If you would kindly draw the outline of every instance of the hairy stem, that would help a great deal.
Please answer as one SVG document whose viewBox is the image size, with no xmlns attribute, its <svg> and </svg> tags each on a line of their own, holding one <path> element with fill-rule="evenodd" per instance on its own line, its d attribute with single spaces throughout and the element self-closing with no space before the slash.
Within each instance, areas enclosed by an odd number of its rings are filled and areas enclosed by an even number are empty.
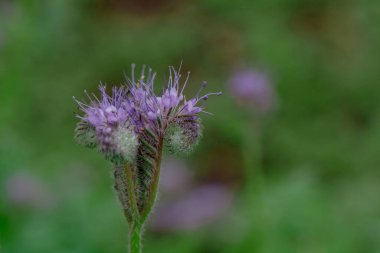
<svg viewBox="0 0 380 253">
<path fill-rule="evenodd" d="M 149 215 L 152 210 L 155 203 L 158 187 L 160 171 L 161 162 L 163 145 L 163 138 L 160 138 L 158 146 L 158 152 L 157 157 L 155 160 L 155 173 L 151 189 L 149 193 L 149 195 L 146 206 L 145 207 L 142 211 L 141 216 L 141 224 L 145 224 L 144 223 L 149 216 Z"/>
<path fill-rule="evenodd" d="M 141 253 L 141 235 L 142 233 L 140 224 L 131 224 L 129 232 L 129 245 L 128 252 L 131 253 Z"/>
<path fill-rule="evenodd" d="M 126 178 L 127 188 L 129 198 L 130 206 L 131 204 L 132 218 L 134 223 L 139 223 L 140 217 L 138 210 L 136 198 L 135 189 L 135 184 L 133 178 L 132 166 L 130 169 L 128 166 L 128 164 L 126 164 L 124 169 Z"/>
<path fill-rule="evenodd" d="M 118 197 L 123 209 L 124 213 L 124 215 L 129 224 L 133 223 L 132 222 L 132 217 L 131 212 L 129 206 L 129 195 L 126 188 L 126 179 L 124 170 L 124 166 L 116 165 L 114 171 L 114 176 L 115 182 L 114 189 L 116 190 L 117 194 Z"/>
</svg>

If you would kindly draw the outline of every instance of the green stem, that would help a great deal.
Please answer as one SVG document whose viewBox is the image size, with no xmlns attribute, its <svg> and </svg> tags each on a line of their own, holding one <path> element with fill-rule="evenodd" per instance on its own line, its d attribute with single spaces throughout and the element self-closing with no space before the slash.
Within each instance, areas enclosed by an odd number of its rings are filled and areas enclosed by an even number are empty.
<svg viewBox="0 0 380 253">
<path fill-rule="evenodd" d="M 131 219 L 129 231 L 129 244 L 128 249 L 129 253 L 141 253 L 141 247 L 142 227 L 152 210 L 155 202 L 158 189 L 159 178 L 161 161 L 163 144 L 163 138 L 160 138 L 157 149 L 158 153 L 154 163 L 155 168 L 153 180 L 144 208 L 140 211 L 138 208 L 136 194 L 134 177 L 132 169 L 128 168 L 128 165 L 126 165 L 124 171 L 126 180 L 126 184 L 129 200 L 131 212 Z M 129 214 L 127 210 L 126 215 Z"/>
<path fill-rule="evenodd" d="M 132 224 L 130 228 L 129 235 L 129 245 L 128 252 L 131 253 L 141 253 L 141 235 L 142 233 L 140 224 Z"/>
<path fill-rule="evenodd" d="M 246 184 L 248 192 L 253 192 L 260 191 L 263 183 L 262 167 L 261 141 L 261 134 L 259 124 L 258 122 L 252 123 L 254 122 L 249 122 L 246 126 L 246 131 L 245 135 L 243 152 L 244 166 L 246 170 L 246 176 L 247 180 Z"/>
</svg>

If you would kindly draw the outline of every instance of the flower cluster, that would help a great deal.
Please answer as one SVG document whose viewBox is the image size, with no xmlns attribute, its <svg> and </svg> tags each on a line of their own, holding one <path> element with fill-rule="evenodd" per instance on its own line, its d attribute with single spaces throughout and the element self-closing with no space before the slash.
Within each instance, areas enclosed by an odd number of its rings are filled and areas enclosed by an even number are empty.
<svg viewBox="0 0 380 253">
<path fill-rule="evenodd" d="M 144 66 L 140 77 L 135 79 L 135 65 L 132 65 L 132 73 L 131 78 L 127 78 L 127 84 L 120 87 L 113 87 L 111 96 L 107 94 L 105 86 L 101 85 L 99 89 L 101 94 L 100 98 L 86 93 L 91 103 L 86 104 L 75 99 L 84 115 L 78 116 L 81 120 L 77 128 L 76 135 L 78 140 L 87 146 L 95 146 L 110 159 L 134 162 L 139 145 L 145 140 L 147 145 L 155 145 L 154 141 L 150 140 L 149 135 L 153 136 L 155 140 L 164 139 L 172 150 L 188 150 L 198 139 L 200 135 L 200 124 L 198 114 L 205 111 L 199 101 L 207 100 L 210 95 L 218 95 L 222 93 L 209 93 L 200 97 L 200 93 L 205 87 L 207 83 L 203 83 L 195 98 L 187 100 L 183 93 L 189 77 L 189 72 L 184 82 L 180 85 L 181 74 L 172 67 L 168 68 L 170 72 L 168 83 L 161 96 L 157 96 L 154 91 L 154 81 L 156 75 L 150 68 L 146 77 Z"/>
<path fill-rule="evenodd" d="M 127 161 L 133 159 L 133 153 L 135 153 L 137 149 L 137 139 L 132 130 L 127 109 L 125 105 L 126 91 L 125 87 L 113 87 L 111 96 L 107 95 L 105 86 L 100 86 L 99 88 L 101 95 L 100 99 L 94 96 L 92 97 L 86 92 L 87 95 L 90 101 L 90 105 L 88 105 L 76 100 L 80 108 L 84 112 L 84 116 L 78 116 L 81 120 L 78 125 L 76 131 L 76 136 L 80 143 L 90 146 L 97 146 L 99 150 L 108 158 L 113 159 L 120 157 Z"/>
<path fill-rule="evenodd" d="M 187 100 L 183 93 L 189 77 L 189 72 L 184 82 L 180 84 L 181 74 L 172 67 L 168 68 L 170 72 L 168 83 L 161 96 L 157 96 L 154 91 L 155 74 L 150 68 L 146 77 L 144 67 L 139 78 L 134 77 L 135 67 L 133 64 L 131 78 L 127 78 L 127 84 L 120 87 L 113 87 L 111 96 L 107 94 L 105 86 L 100 86 L 100 98 L 86 93 L 90 101 L 88 105 L 75 99 L 84 115 L 79 117 L 80 121 L 77 126 L 75 136 L 78 142 L 88 147 L 95 147 L 114 163 L 115 189 L 124 210 L 125 216 L 130 226 L 130 253 L 140 252 L 140 239 L 142 228 L 154 205 L 156 199 L 160 170 L 161 156 L 165 145 L 173 152 L 190 150 L 200 137 L 200 130 L 199 113 L 204 112 L 202 101 L 207 100 L 210 95 L 218 95 L 222 93 L 209 93 L 200 97 L 201 92 L 207 84 L 203 83 L 198 93 L 194 98 Z"/>
</svg>

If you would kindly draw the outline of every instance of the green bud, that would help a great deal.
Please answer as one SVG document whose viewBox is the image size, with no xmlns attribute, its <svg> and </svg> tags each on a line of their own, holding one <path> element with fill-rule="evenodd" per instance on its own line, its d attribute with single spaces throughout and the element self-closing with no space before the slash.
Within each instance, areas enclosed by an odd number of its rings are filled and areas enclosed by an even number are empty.
<svg viewBox="0 0 380 253">
<path fill-rule="evenodd" d="M 115 146 L 116 152 L 126 161 L 130 163 L 134 162 L 136 158 L 138 145 L 138 138 L 132 130 L 128 126 L 124 126 L 122 127 L 118 127 L 114 132 L 112 138 L 113 136 L 113 142 L 112 142 Z"/>
<path fill-rule="evenodd" d="M 170 152 L 178 154 L 179 153 L 187 153 L 191 152 L 194 147 L 196 146 L 199 141 L 201 134 L 200 127 L 198 123 L 195 128 L 194 125 L 190 128 L 188 128 L 184 125 L 182 126 L 175 124 L 169 128 L 166 135 L 165 141 L 165 145 Z"/>
<path fill-rule="evenodd" d="M 75 133 L 74 138 L 76 141 L 78 143 L 88 148 L 95 148 L 96 146 L 96 136 L 95 129 L 92 127 L 88 125 L 88 123 L 82 120 L 83 121 L 78 122 L 76 127 L 75 129 Z"/>
</svg>

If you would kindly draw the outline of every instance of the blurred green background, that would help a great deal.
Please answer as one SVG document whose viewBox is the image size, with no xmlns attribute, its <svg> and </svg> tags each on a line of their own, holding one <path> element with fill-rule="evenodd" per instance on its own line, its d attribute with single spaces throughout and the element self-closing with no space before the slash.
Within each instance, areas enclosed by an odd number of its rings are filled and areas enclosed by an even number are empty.
<svg viewBox="0 0 380 253">
<path fill-rule="evenodd" d="M 351 253 L 380 252 L 380 87 L 379 83 L 380 47 L 380 2 L 373 0 L 354 1 L 350 0 L 261 0 L 247 1 L 206 0 L 200 1 L 149 0 L 141 1 L 103 0 L 58 0 L 22 1 L 0 0 L 0 253 L 33 253 L 50 252 L 91 253 L 126 252 L 127 226 L 112 188 L 111 166 L 99 154 L 79 146 L 72 139 L 77 109 L 71 97 L 84 98 L 83 89 L 96 92 L 99 81 L 110 84 L 123 83 L 123 71 L 129 73 L 131 63 L 150 65 L 159 74 L 155 84 L 161 86 L 169 65 L 178 66 L 183 59 L 183 70 L 192 70 L 186 94 L 195 94 L 203 80 L 208 80 L 208 91 L 223 91 L 223 96 L 210 98 L 206 109 L 215 115 L 201 115 L 205 126 L 202 142 L 193 154 L 179 158 L 169 158 L 163 165 L 163 184 L 158 207 L 145 233 L 144 252 L 266 253 L 323 252 Z M 276 106 L 264 115 L 233 96 L 229 82 L 236 68 L 242 65 L 265 71 L 270 77 L 270 84 L 276 94 Z"/>
</svg>

